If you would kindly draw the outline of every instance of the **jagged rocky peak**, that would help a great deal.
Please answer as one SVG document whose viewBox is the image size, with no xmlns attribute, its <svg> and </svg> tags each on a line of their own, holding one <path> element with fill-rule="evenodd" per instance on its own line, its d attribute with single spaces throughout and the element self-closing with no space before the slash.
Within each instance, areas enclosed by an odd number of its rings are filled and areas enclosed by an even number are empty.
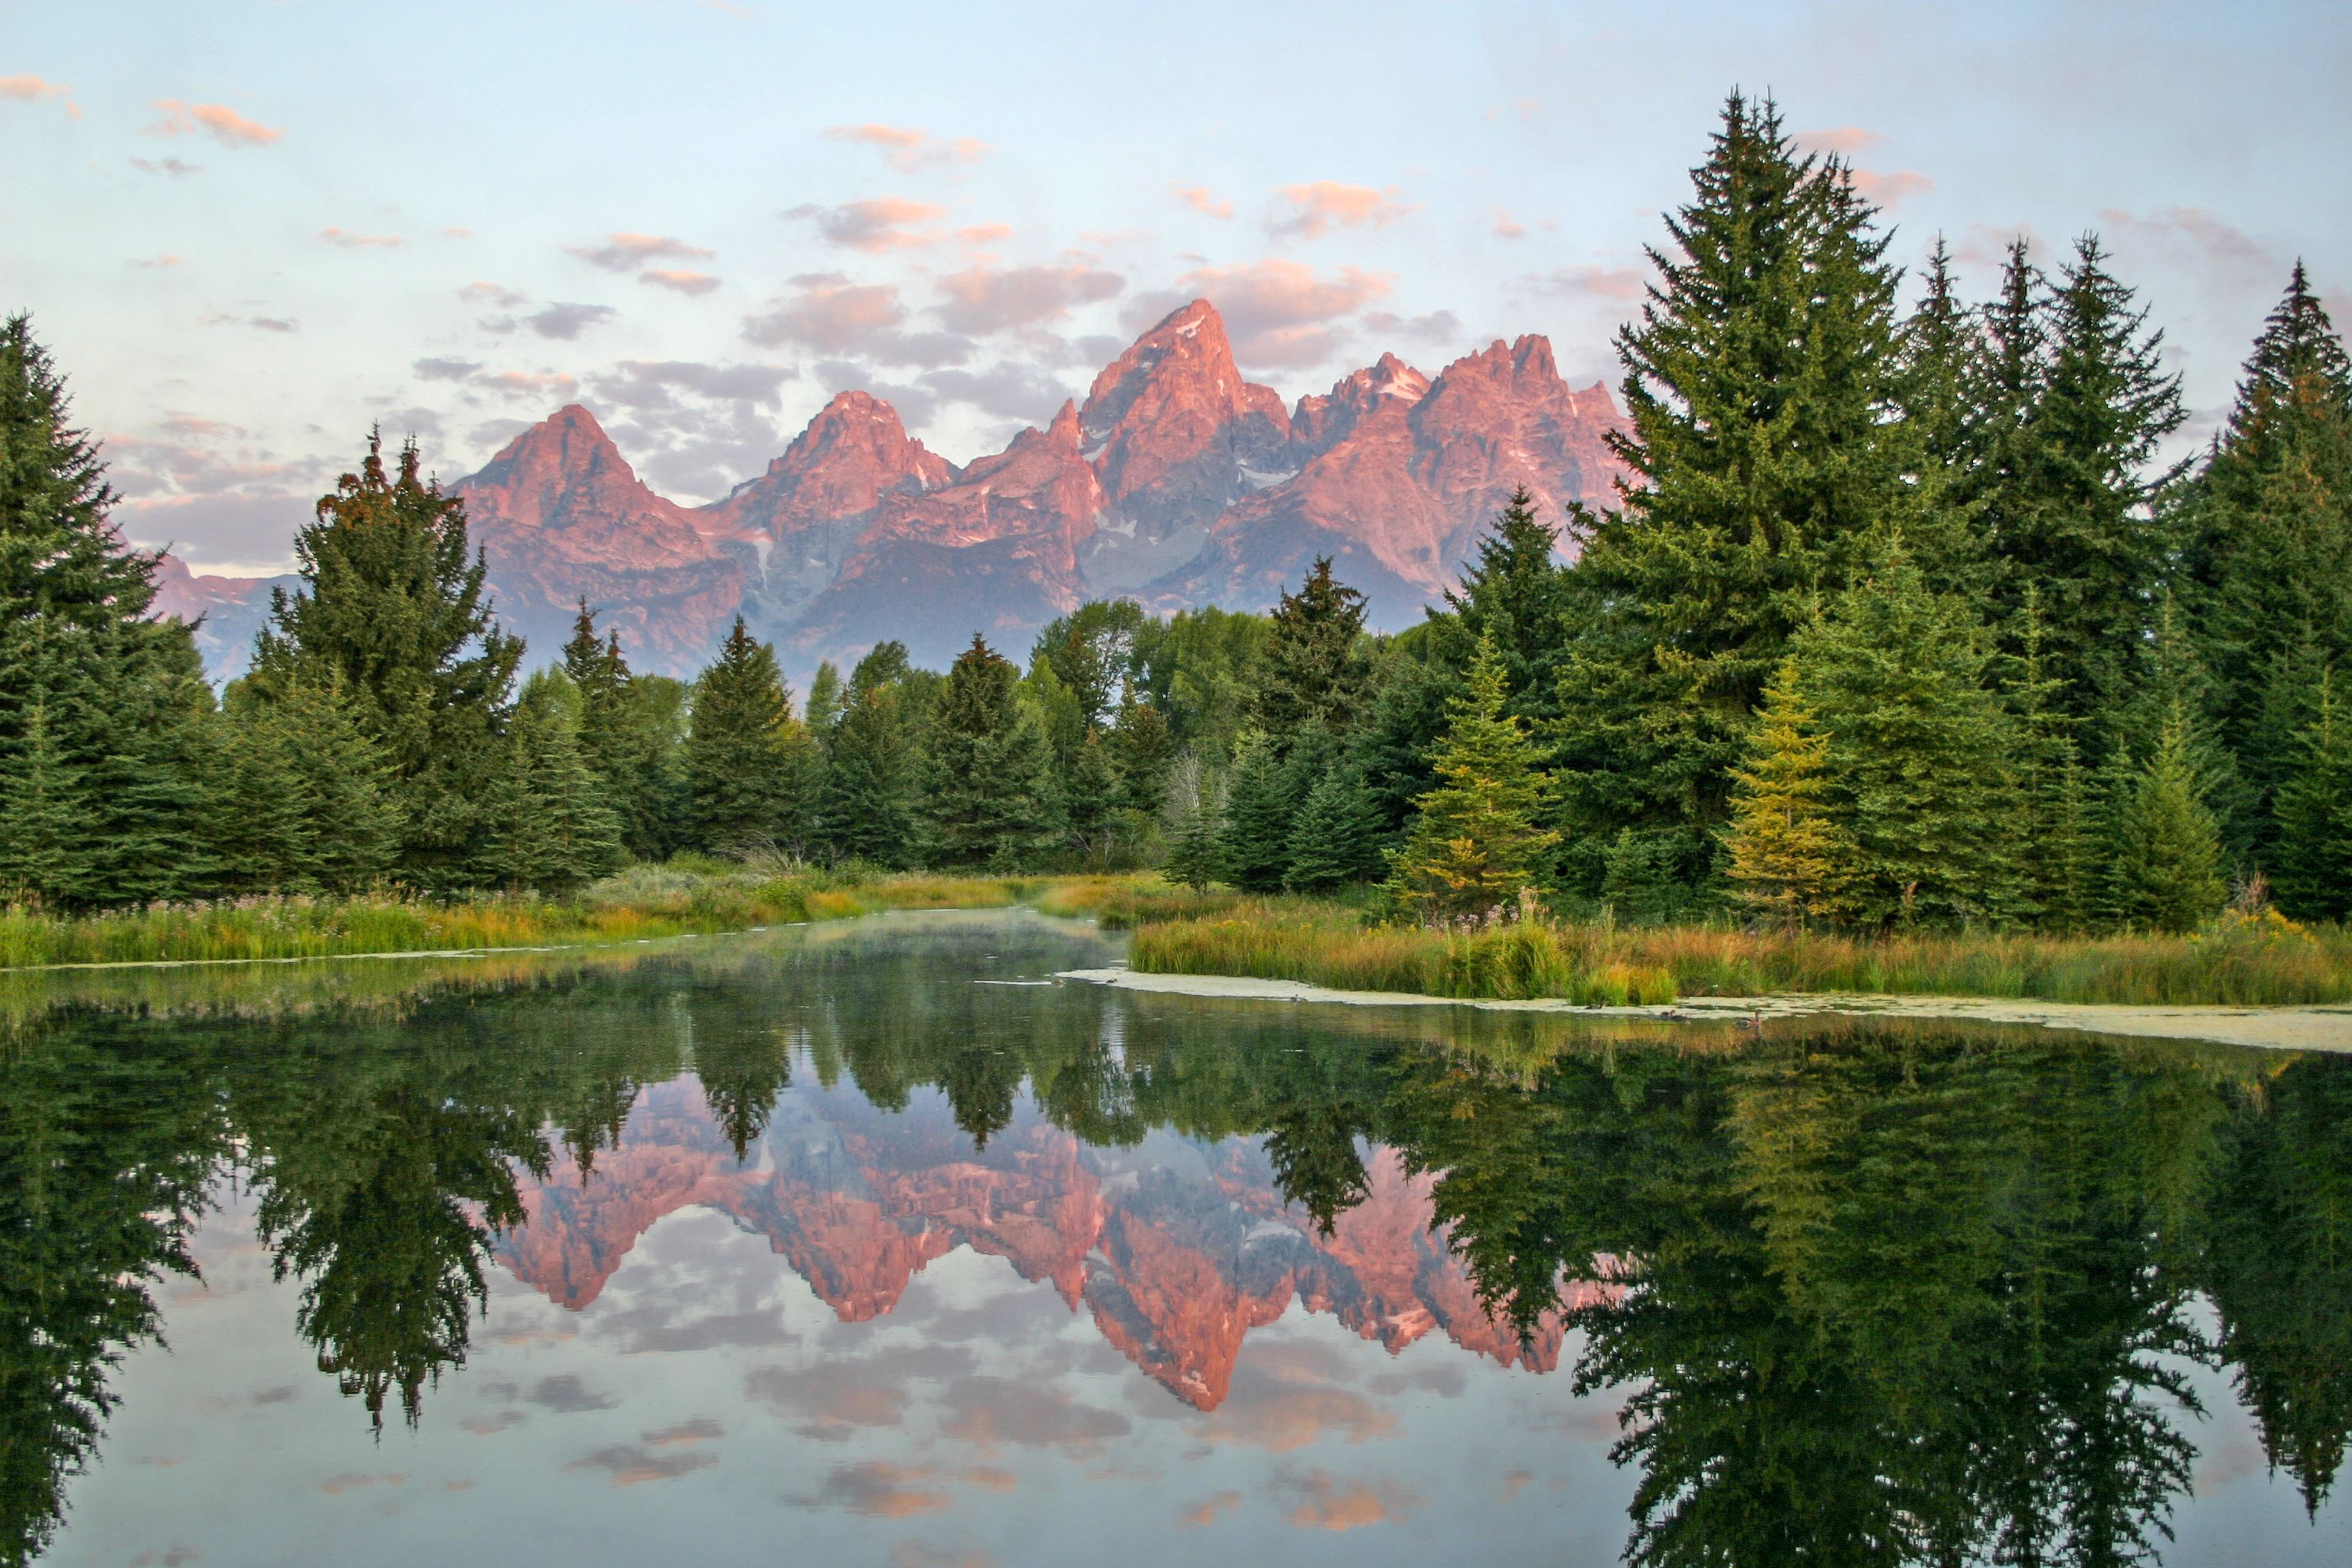
<svg viewBox="0 0 2352 1568">
<path fill-rule="evenodd" d="M 817 526 L 840 533 L 840 525 L 871 511 L 885 495 L 919 493 L 949 484 L 957 473 L 952 465 L 908 435 L 893 405 L 861 390 L 837 393 L 761 475 L 739 486 L 725 499 L 703 510 L 706 526 L 717 531 L 778 541 Z"/>
<path fill-rule="evenodd" d="M 475 500 L 470 510 L 480 516 L 483 498 L 497 496 L 497 521 L 514 526 L 566 526 L 572 522 L 572 503 L 581 497 L 593 495 L 608 508 L 633 510 L 640 504 L 668 512 L 677 510 L 646 488 L 590 410 L 572 403 L 517 435 L 477 473 L 458 482 L 457 490 Z"/>
<path fill-rule="evenodd" d="M 1222 318 L 1208 300 L 1194 300 L 1158 322 L 1097 376 L 1078 417 L 1087 458 L 1094 463 L 1107 496 L 1127 520 L 1155 534 L 1189 524 L 1205 525 L 1209 514 L 1254 485 L 1246 468 L 1263 484 L 1269 476 L 1296 469 L 1285 460 L 1289 425 L 1279 394 L 1244 380 L 1235 364 Z"/>
<path fill-rule="evenodd" d="M 1335 384 L 1328 395 L 1302 396 L 1292 419 L 1293 440 L 1305 458 L 1328 450 L 1374 412 L 1389 406 L 1410 408 L 1427 394 L 1431 385 L 1430 378 L 1391 353 L 1385 353 L 1372 365 L 1357 370 Z"/>
</svg>

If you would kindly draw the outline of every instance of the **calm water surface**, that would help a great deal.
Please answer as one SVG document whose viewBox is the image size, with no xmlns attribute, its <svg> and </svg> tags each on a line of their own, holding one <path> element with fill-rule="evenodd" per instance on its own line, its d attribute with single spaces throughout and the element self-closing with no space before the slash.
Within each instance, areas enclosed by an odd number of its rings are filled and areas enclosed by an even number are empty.
<svg viewBox="0 0 2352 1568">
<path fill-rule="evenodd" d="M 2342 1470 L 2352 1379 L 2352 1060 L 1939 1025 L 1780 1021 L 1763 1030 L 1201 1001 L 1045 983 L 1113 950 L 1087 931 L 1019 914 L 902 917 L 585 957 L 152 973 L 0 988 L 0 1559 L 68 1564 L 669 1563 L 701 1557 L 902 1565 L 1305 1559 L 1310 1563 L 2352 1563 Z"/>
</svg>

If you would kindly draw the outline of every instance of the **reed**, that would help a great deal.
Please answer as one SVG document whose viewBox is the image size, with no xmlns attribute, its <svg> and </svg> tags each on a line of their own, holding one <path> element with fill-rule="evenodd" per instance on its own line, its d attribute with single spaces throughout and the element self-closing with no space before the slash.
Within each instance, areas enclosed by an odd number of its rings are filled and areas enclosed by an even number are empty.
<svg viewBox="0 0 2352 1568">
<path fill-rule="evenodd" d="M 2133 1005 L 2318 1005 L 2352 1002 L 2352 934 L 2340 928 L 2305 929 L 2273 916 L 2228 915 L 2191 936 L 2130 934 L 2075 938 L 1979 931 L 1868 936 L 1710 925 L 1641 930 L 1533 921 L 1463 932 L 1367 924 L 1337 906 L 1270 899 L 1237 901 L 1217 913 L 1149 921 L 1132 938 L 1129 961 L 1139 971 L 1284 978 L 1348 989 L 1385 990 L 1477 999 L 1559 998 L 1581 1005 L 1664 1002 L 1688 995 L 1747 995 L 1792 992 L 1957 995 Z"/>
</svg>

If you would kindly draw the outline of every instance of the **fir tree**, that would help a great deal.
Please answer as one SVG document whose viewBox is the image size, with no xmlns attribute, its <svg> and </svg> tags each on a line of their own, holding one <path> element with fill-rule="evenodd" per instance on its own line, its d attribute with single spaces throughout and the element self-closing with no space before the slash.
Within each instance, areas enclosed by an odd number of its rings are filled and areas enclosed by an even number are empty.
<svg viewBox="0 0 2352 1568">
<path fill-rule="evenodd" d="M 694 819 L 702 841 L 711 848 L 734 853 L 791 846 L 801 829 L 796 816 L 811 761 L 806 735 L 794 716 L 771 647 L 751 637 L 739 615 L 715 662 L 698 679 L 685 757 Z"/>
<path fill-rule="evenodd" d="M 559 893 L 612 872 L 623 858 L 619 822 L 607 803 L 603 782 L 587 763 L 580 740 L 582 698 L 561 669 L 541 670 L 527 683 L 509 731 L 510 758 L 490 802 L 488 865 L 511 888 Z"/>
<path fill-rule="evenodd" d="M 2018 622 L 2011 678 L 2006 693 L 2015 729 L 2015 752 L 2020 824 L 2017 834 L 2026 914 L 2037 922 L 2063 932 L 2082 930 L 2090 920 L 2096 905 L 2097 851 L 2074 720 L 2054 700 L 2061 683 L 2047 674 L 2043 648 L 2045 628 L 2037 589 L 2029 584 Z"/>
<path fill-rule="evenodd" d="M 1970 467 L 1974 449 L 1976 415 L 1972 383 L 1988 344 L 1975 312 L 1961 301 L 1952 272 L 1950 251 L 1939 234 L 1928 254 L 1922 300 L 1905 326 L 1905 416 L 1915 425 L 1925 461 L 1924 475 L 1947 485 L 1960 483 Z"/>
<path fill-rule="evenodd" d="M 0 900 L 68 901 L 90 882 L 89 827 L 79 771 L 61 752 L 49 722 L 47 704 L 37 698 L 17 715 L 17 742 L 0 757 L 0 800 L 7 810 L 7 832 L 0 837 Z"/>
<path fill-rule="evenodd" d="M 2296 919 L 2342 921 L 2352 917 L 2352 721 L 2336 692 L 2332 670 L 2322 674 L 2309 723 L 2299 735 L 2276 798 L 2277 834 L 2273 881 L 2281 908 Z"/>
<path fill-rule="evenodd" d="M 1568 578 L 1574 637 L 1563 671 L 1556 777 L 1583 878 L 1598 879 L 1605 847 L 1628 828 L 1651 842 L 1650 859 L 1703 876 L 1756 706 L 1821 586 L 1845 579 L 1874 531 L 1907 524 L 1926 542 L 1950 532 L 1911 480 L 1924 464 L 1918 432 L 1901 415 L 1909 374 L 1886 243 L 1843 164 L 1798 156 L 1774 104 L 1733 95 L 1694 183 L 1694 198 L 1667 222 L 1671 243 L 1649 253 L 1661 279 L 1618 342 L 1633 433 L 1612 441 L 1632 471 L 1622 511 L 1576 520 L 1582 554 Z"/>
<path fill-rule="evenodd" d="M 914 795 L 922 763 L 916 717 L 908 711 L 915 700 L 907 681 L 906 651 L 902 644 L 886 642 L 870 652 L 853 671 L 847 698 L 828 749 L 819 809 L 824 842 L 835 856 L 891 868 L 909 864 L 915 835 Z"/>
<path fill-rule="evenodd" d="M 2046 623 L 2044 654 L 2066 711 L 2084 718 L 2112 714 L 2129 687 L 2133 652 L 2148 628 L 2148 605 L 2164 570 L 2164 542 L 2150 503 L 2165 477 L 2148 468 L 2160 442 L 2182 423 L 2178 378 L 2162 370 L 2162 334 L 2147 329 L 2132 290 L 2106 270 L 2106 257 L 2095 237 L 2085 236 L 2042 309 L 2047 350 L 2026 390 L 2031 400 L 1999 458 L 1985 500 L 1991 547 L 2003 566 L 1997 599 L 2005 618 L 2015 616 L 2029 584 L 2038 591 Z M 2006 304 L 1993 318 L 2003 353 L 2017 331 Z M 1997 425 L 2006 409 L 1997 402 L 1986 413 Z"/>
<path fill-rule="evenodd" d="M 572 636 L 564 647 L 562 667 L 580 700 L 580 748 L 583 760 L 597 777 L 621 829 L 625 847 L 642 858 L 658 859 L 676 845 L 678 784 L 678 740 L 658 707 L 658 692 L 642 684 L 629 667 L 615 630 L 598 636 L 593 613 L 583 599 L 580 605 Z"/>
<path fill-rule="evenodd" d="M 1507 712 L 1502 663 L 1490 640 L 1482 638 L 1465 673 L 1464 688 L 1450 706 L 1449 731 L 1432 763 L 1441 783 L 1419 801 L 1419 814 L 1393 862 L 1388 889 L 1399 908 L 1425 921 L 1442 921 L 1509 907 L 1538 880 L 1546 857 L 1559 835 L 1538 826 L 1548 803 L 1548 785 L 1522 722 Z"/>
<path fill-rule="evenodd" d="M 231 689 L 222 729 L 223 753 L 210 845 L 216 887 L 228 891 L 356 892 L 389 875 L 399 847 L 402 822 L 386 762 L 339 689 L 298 684 L 268 700 L 242 682 Z"/>
<path fill-rule="evenodd" d="M 1167 879 L 1200 892 L 1223 877 L 1222 803 L 1213 779 L 1206 777 L 1196 757 L 1188 756 L 1178 764 L 1171 780 L 1169 855 L 1162 868 Z"/>
<path fill-rule="evenodd" d="M 2188 931 L 2221 909 L 2227 894 L 2221 873 L 2221 848 L 2214 819 L 2201 799 L 2195 773 L 2187 716 L 2178 713 L 2163 728 L 2147 760 L 2128 781 L 2116 802 L 2109 874 L 2111 907 L 2118 919 L 2129 925 L 2165 931 Z"/>
<path fill-rule="evenodd" d="M 954 867 L 1024 865 L 1041 849 L 1051 815 L 1048 744 L 1042 725 L 1017 698 L 1018 670 L 977 635 L 951 668 L 941 694 L 929 763 L 929 847 L 934 863 Z"/>
<path fill-rule="evenodd" d="M 1328 893 L 1350 884 L 1370 880 L 1381 873 L 1383 862 L 1380 819 L 1361 778 L 1351 766 L 1326 767 L 1307 792 L 1294 817 L 1286 850 L 1285 886 L 1296 892 Z"/>
<path fill-rule="evenodd" d="M 844 700 L 842 679 L 838 668 L 830 660 L 821 661 L 813 678 L 803 720 L 812 736 L 821 746 L 829 742 L 832 731 L 842 717 Z"/>
<path fill-rule="evenodd" d="M 1465 650 L 1483 637 L 1491 641 L 1503 663 L 1511 710 L 1534 724 L 1550 716 L 1558 698 L 1557 668 L 1567 641 L 1565 570 L 1556 560 L 1559 532 L 1536 516 L 1533 495 L 1523 486 L 1517 489 L 1478 542 L 1477 552 L 1463 572 L 1460 589 L 1448 589 L 1445 599 Z"/>
<path fill-rule="evenodd" d="M 1850 856 L 1826 807 L 1830 738 L 1818 730 L 1800 691 L 1797 660 L 1786 659 L 1767 692 L 1746 767 L 1733 770 L 1728 876 L 1741 902 L 1768 919 L 1786 923 L 1834 918 L 1842 911 L 1843 885 Z"/>
<path fill-rule="evenodd" d="M 1297 803 L 1290 793 L 1283 759 L 1265 734 L 1253 730 L 1243 734 L 1227 782 L 1219 856 L 1222 878 L 1247 892 L 1279 891 L 1288 871 L 1292 821 Z"/>
<path fill-rule="evenodd" d="M 1935 592 L 1899 539 L 1895 540 L 1804 635 L 1798 648 L 1803 691 L 1830 736 L 1831 805 L 1850 847 L 1846 879 L 1855 919 L 1874 926 L 1912 920 L 1964 921 L 2009 918 L 2019 910 L 2012 730 L 1985 679 L 1988 657 L 1980 627 L 1965 601 Z"/>
<path fill-rule="evenodd" d="M 1367 605 L 1361 594 L 1334 579 L 1330 557 L 1318 557 L 1297 592 L 1282 594 L 1260 660 L 1253 705 L 1254 721 L 1276 752 L 1286 755 L 1292 739 L 1314 724 L 1334 733 L 1344 733 L 1357 722 L 1370 694 L 1369 666 L 1358 646 L 1364 624 Z"/>
<path fill-rule="evenodd" d="M 372 433 L 359 472 L 343 475 L 295 541 L 302 584 L 292 593 L 274 590 L 269 622 L 257 639 L 251 680 L 257 697 L 271 700 L 298 684 L 341 689 L 391 769 L 403 821 L 397 874 L 421 887 L 444 889 L 484 879 L 482 809 L 506 760 L 505 731 L 523 644 L 497 628 L 484 587 L 486 562 L 469 550 L 463 502 L 424 479 L 415 446 L 403 446 L 393 474 L 383 464 L 380 436 Z"/>
<path fill-rule="evenodd" d="M 1116 800 L 1120 809 L 1142 817 L 1156 810 L 1165 796 L 1169 771 L 1174 757 L 1169 727 L 1158 708 L 1148 701 L 1139 700 L 1131 681 L 1123 685 L 1116 721 L 1108 738 L 1116 784 Z"/>
</svg>

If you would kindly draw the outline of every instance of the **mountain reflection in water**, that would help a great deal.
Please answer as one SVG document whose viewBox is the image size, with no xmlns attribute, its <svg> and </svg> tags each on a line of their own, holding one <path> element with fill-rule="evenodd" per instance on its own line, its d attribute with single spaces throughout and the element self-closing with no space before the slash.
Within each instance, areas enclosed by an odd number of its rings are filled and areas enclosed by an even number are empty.
<svg viewBox="0 0 2352 1568">
<path fill-rule="evenodd" d="M 885 1324 L 921 1272 L 962 1249 L 1004 1260 L 1155 1385 L 1131 1390 L 1207 1415 L 1232 1399 L 1252 1336 L 1301 1308 L 1394 1353 L 1425 1339 L 1522 1378 L 1567 1365 L 1565 1394 L 1603 1394 L 1624 1422 L 1609 1456 L 1634 1482 L 1612 1548 L 1642 1563 L 2112 1563 L 2160 1558 L 2207 1503 L 2199 1440 L 2233 1421 L 2287 1484 L 2241 1512 L 2301 1560 L 2342 1561 L 2348 1524 L 2336 1500 L 2352 1393 L 2352 1061 L 1927 1024 L 1781 1021 L 1758 1035 L 1513 1016 L 1240 1005 L 1103 991 L 975 984 L 1098 960 L 1095 940 L 1025 916 L 907 918 L 600 959 L 287 981 L 276 991 L 153 993 L 75 1004 L 0 996 L 0 1563 L 76 1549 L 79 1488 L 100 1481 L 110 1417 L 173 1312 L 158 1304 L 210 1213 L 249 1226 L 323 1375 L 391 1445 L 445 1441 L 425 1412 L 467 1355 L 503 1276 L 583 1320 L 665 1215 L 713 1210 L 766 1244 L 843 1324 Z M 1394 1520 L 1414 1498 L 1427 1535 L 1397 1559 L 1425 1562 L 1504 1529 L 1417 1451 L 1419 1492 L 1297 1470 L 1289 1522 L 1329 1529 Z M 605 1451 L 614 1483 L 719 1476 L 713 1419 Z M 848 1512 L 898 1518 L 881 1494 L 949 1507 L 878 1458 L 832 1468 Z M 791 1405 L 825 1373 L 754 1369 L 742 1394 Z M 1073 1452 L 1116 1458 L 1129 1422 L 1102 1409 Z M 1232 1490 L 1193 1521 L 1212 1530 L 1257 1529 Z M 1002 1415 L 942 1425 L 985 1458 Z M 1535 1470 L 1557 1428 L 1507 1436 Z M 855 1416 L 797 1428 L 833 1443 L 863 1429 Z M 1346 1439 L 1412 1437 L 1386 1412 Z M 1265 1397 L 1310 1403 L 1329 1389 L 1293 1378 Z M 1034 1561 L 1058 1560 L 1051 1523 L 1031 1522 Z"/>
</svg>

